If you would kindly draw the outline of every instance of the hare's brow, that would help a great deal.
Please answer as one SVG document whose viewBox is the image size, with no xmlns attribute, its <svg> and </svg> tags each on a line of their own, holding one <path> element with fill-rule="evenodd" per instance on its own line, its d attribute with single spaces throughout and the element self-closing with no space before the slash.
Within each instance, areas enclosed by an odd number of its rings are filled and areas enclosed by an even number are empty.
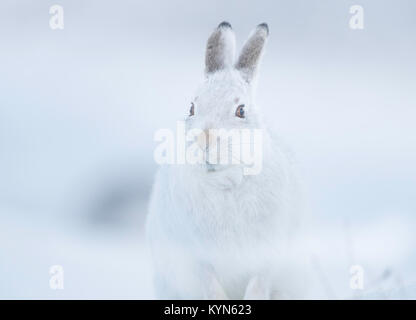
<svg viewBox="0 0 416 320">
<path fill-rule="evenodd" d="M 238 103 L 239 102 L 239 98 L 237 96 L 234 100 L 235 103 Z"/>
</svg>

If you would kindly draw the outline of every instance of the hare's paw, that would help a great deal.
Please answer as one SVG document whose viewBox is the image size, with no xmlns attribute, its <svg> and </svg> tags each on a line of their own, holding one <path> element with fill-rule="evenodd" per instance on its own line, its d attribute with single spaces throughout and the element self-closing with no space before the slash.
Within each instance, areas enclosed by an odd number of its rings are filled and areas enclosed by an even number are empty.
<svg viewBox="0 0 416 320">
<path fill-rule="evenodd" d="M 210 275 L 205 289 L 205 299 L 210 300 L 227 300 L 228 298 L 223 288 L 214 275 Z"/>
<path fill-rule="evenodd" d="M 247 286 L 244 297 L 244 300 L 270 300 L 271 298 L 270 290 L 268 285 L 266 281 L 258 276 L 254 276 L 256 277 L 251 278 Z"/>
</svg>

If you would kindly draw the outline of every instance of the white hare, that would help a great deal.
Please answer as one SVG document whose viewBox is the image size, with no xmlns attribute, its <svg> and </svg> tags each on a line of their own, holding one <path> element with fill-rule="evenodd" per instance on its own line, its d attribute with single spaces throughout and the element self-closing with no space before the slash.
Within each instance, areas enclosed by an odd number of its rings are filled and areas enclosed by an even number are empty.
<svg viewBox="0 0 416 320">
<path fill-rule="evenodd" d="M 254 82 L 258 66 L 269 32 L 267 24 L 261 24 L 257 26 L 243 47 L 238 59 L 234 62 L 235 46 L 235 36 L 230 24 L 224 21 L 214 31 L 208 40 L 206 52 L 205 80 L 192 101 L 190 115 L 186 121 L 186 129 L 201 128 L 205 133 L 210 129 L 262 129 L 262 169 L 258 174 L 244 175 L 244 163 L 229 165 L 212 164 L 207 159 L 204 164 L 164 165 L 158 171 L 152 193 L 147 224 L 147 234 L 151 248 L 155 271 L 155 282 L 157 297 L 164 299 L 226 299 L 265 299 L 279 297 L 300 297 L 299 287 L 296 283 L 302 282 L 298 274 L 294 275 L 294 255 L 289 245 L 298 219 L 299 203 L 298 183 L 291 158 L 277 139 L 271 137 L 264 125 L 254 101 Z M 202 149 L 208 154 L 210 147 Z"/>
</svg>

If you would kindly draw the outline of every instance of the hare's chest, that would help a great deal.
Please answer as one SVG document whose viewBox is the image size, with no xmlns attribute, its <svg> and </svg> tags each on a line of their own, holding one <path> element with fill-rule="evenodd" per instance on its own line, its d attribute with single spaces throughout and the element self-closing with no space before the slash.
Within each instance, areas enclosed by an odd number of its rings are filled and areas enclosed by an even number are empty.
<svg viewBox="0 0 416 320">
<path fill-rule="evenodd" d="M 252 243 L 267 238 L 276 231 L 276 214 L 279 210 L 279 204 L 275 197 L 268 197 L 252 189 L 243 188 L 235 190 L 209 190 L 201 191 L 205 196 L 197 203 L 188 203 L 189 207 L 187 209 L 188 218 L 199 239 L 215 245 L 222 246 L 225 244 L 233 244 L 237 246 L 244 246 L 248 243 Z"/>
</svg>

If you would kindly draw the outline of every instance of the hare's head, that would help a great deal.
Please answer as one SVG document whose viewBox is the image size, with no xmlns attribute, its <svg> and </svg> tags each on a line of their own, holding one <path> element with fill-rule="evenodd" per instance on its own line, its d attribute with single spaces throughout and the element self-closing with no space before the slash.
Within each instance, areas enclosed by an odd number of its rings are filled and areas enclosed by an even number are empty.
<svg viewBox="0 0 416 320">
<path fill-rule="evenodd" d="M 263 23 L 256 27 L 241 50 L 239 57 L 235 60 L 235 36 L 231 26 L 228 22 L 222 22 L 213 32 L 209 38 L 207 43 L 205 61 L 205 80 L 192 100 L 187 121 L 187 129 L 200 129 L 208 140 L 210 139 L 210 130 L 221 129 L 229 130 L 234 129 L 251 129 L 260 127 L 260 119 L 254 104 L 253 94 L 256 74 L 265 43 L 269 33 L 267 24 Z M 205 145 L 210 146 L 211 142 Z"/>
</svg>

